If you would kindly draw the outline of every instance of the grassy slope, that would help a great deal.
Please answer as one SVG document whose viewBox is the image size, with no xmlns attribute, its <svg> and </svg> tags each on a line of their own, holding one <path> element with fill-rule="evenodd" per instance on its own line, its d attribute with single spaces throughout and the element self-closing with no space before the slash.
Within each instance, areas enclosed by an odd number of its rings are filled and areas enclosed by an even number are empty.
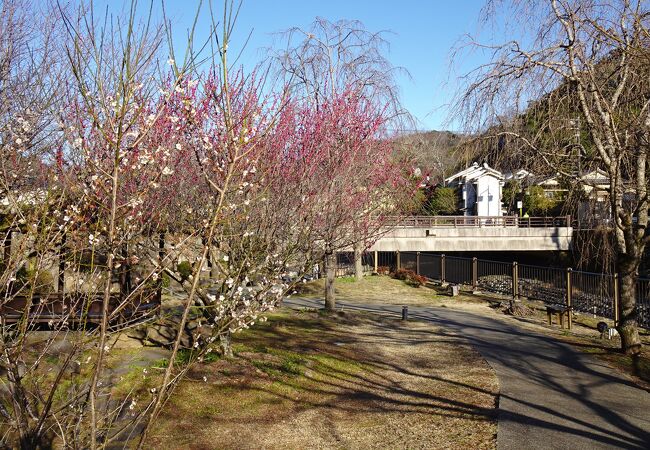
<svg viewBox="0 0 650 450">
<path fill-rule="evenodd" d="M 336 300 L 344 301 L 355 301 L 364 303 L 375 304 L 422 305 L 445 306 L 454 304 L 459 307 L 470 305 L 484 304 L 481 300 L 466 296 L 459 300 L 459 298 L 451 298 L 444 293 L 425 287 L 416 288 L 409 286 L 403 282 L 386 276 L 369 276 L 357 281 L 352 277 L 338 278 L 335 283 Z M 320 279 L 300 286 L 295 295 L 308 298 L 323 298 L 324 290 L 324 280 Z"/>
</svg>

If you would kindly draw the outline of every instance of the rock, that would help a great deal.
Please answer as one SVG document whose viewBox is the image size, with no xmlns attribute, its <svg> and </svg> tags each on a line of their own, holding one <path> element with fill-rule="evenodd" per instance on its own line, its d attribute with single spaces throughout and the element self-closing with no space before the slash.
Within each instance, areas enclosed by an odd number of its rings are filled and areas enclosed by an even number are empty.
<svg viewBox="0 0 650 450">
<path fill-rule="evenodd" d="M 181 339 L 180 343 L 181 347 L 186 348 L 192 348 L 193 344 L 191 336 L 188 335 L 184 333 Z"/>
<path fill-rule="evenodd" d="M 511 301 L 509 306 L 503 311 L 507 314 L 519 317 L 525 317 L 533 315 L 534 311 L 519 301 Z"/>
<path fill-rule="evenodd" d="M 151 342 L 158 345 L 166 347 L 172 345 L 174 341 L 175 337 L 175 333 L 172 333 L 168 327 L 157 325 L 159 326 L 152 326 L 147 329 L 147 334 L 146 339 Z"/>
<path fill-rule="evenodd" d="M 52 342 L 47 349 L 47 354 L 51 356 L 55 356 L 66 355 L 70 353 L 73 349 L 73 344 L 66 340 L 61 339 L 56 341 Z"/>
<path fill-rule="evenodd" d="M 147 331 L 146 327 L 138 327 L 136 328 L 131 329 L 127 332 L 127 336 L 142 341 L 146 339 L 147 335 Z"/>
<path fill-rule="evenodd" d="M 192 330 L 196 329 L 199 325 L 200 321 L 195 319 L 193 320 L 189 320 L 186 326 L 187 331 L 188 330 Z"/>
</svg>

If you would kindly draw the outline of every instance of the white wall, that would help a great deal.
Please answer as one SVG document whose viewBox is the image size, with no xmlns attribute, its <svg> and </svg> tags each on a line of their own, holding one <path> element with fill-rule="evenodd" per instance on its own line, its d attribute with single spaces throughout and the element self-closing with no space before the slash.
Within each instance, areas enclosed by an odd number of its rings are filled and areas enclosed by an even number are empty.
<svg viewBox="0 0 650 450">
<path fill-rule="evenodd" d="M 434 251 L 438 252 L 451 251 L 547 251 L 570 250 L 573 236 L 573 229 L 568 227 L 529 228 L 488 226 L 480 228 L 476 227 L 456 228 L 397 227 L 385 234 L 368 250 L 373 251 Z"/>
<path fill-rule="evenodd" d="M 477 204 L 477 216 L 502 216 L 502 208 L 501 204 L 502 190 L 501 184 L 499 178 L 487 175 L 479 178 L 478 181 Z"/>
<path fill-rule="evenodd" d="M 465 216 L 474 216 L 474 205 L 476 201 L 476 194 L 474 186 L 471 182 L 467 182 L 463 184 L 463 191 L 465 212 L 464 213 Z"/>
</svg>

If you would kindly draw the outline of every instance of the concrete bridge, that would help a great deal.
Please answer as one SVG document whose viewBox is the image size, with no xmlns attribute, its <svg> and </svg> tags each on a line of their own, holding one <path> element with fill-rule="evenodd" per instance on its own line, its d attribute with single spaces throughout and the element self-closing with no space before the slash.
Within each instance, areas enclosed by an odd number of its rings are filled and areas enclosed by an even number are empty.
<svg viewBox="0 0 650 450">
<path fill-rule="evenodd" d="M 390 225 L 390 230 L 379 239 L 369 250 L 381 252 L 408 251 L 436 252 L 523 251 L 547 251 L 570 250 L 573 233 L 570 216 L 562 217 L 541 217 L 521 218 L 514 216 L 484 217 L 480 216 L 422 216 L 396 219 Z"/>
</svg>

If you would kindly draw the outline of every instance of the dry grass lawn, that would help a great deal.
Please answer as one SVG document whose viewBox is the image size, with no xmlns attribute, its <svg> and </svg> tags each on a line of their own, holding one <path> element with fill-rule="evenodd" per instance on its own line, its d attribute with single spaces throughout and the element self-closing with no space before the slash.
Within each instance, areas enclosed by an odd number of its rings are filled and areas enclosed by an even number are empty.
<svg viewBox="0 0 650 450">
<path fill-rule="evenodd" d="M 312 310 L 296 311 L 282 310 L 267 321 L 235 336 L 236 358 L 198 365 L 180 386 L 158 421 L 149 444 L 151 448 L 185 449 L 272 448 L 306 449 L 311 448 L 453 448 L 462 449 L 494 448 L 496 435 L 495 409 L 498 387 L 494 373 L 477 352 L 460 340 L 439 336 L 434 326 L 359 313 L 343 313 L 328 315 Z"/>
<path fill-rule="evenodd" d="M 336 300 L 341 301 L 350 301 L 367 304 L 381 304 L 419 306 L 448 306 L 453 305 L 460 308 L 470 308 L 483 305 L 485 301 L 467 295 L 460 297 L 450 297 L 444 292 L 426 287 L 413 287 L 402 281 L 383 276 L 367 276 L 358 281 L 351 277 L 338 278 L 335 283 Z M 297 296 L 308 298 L 323 298 L 324 292 L 324 279 L 320 279 L 298 286 Z"/>
</svg>

